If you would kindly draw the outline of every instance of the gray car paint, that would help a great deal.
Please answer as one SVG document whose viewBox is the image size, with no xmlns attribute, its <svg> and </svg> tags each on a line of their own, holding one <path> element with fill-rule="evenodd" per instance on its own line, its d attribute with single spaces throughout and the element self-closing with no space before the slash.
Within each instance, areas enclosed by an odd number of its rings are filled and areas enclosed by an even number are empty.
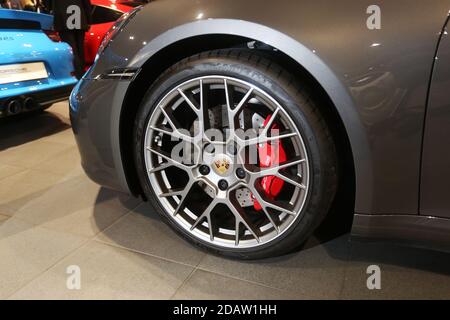
<svg viewBox="0 0 450 320">
<path fill-rule="evenodd" d="M 354 226 L 352 232 L 353 238 L 366 238 L 396 241 L 410 245 L 420 247 L 426 247 L 446 251 L 450 251 L 450 236 L 449 232 L 450 228 L 450 219 L 436 218 L 414 215 L 368 215 L 356 214 L 354 220 Z"/>
<path fill-rule="evenodd" d="M 448 34 L 449 28 L 447 26 L 443 33 L 438 52 L 430 90 L 429 103 L 426 120 L 425 129 L 422 170 L 421 197 L 421 207 L 420 214 L 425 215 L 444 217 L 450 218 L 450 187 L 449 183 L 450 179 L 450 110 L 450 38 Z"/>
<path fill-rule="evenodd" d="M 91 80 L 113 69 L 128 68 L 140 68 L 160 50 L 180 40 L 206 34 L 225 34 L 238 35 L 267 43 L 293 58 L 316 78 L 336 106 L 349 136 L 356 169 L 356 188 L 355 211 L 363 216 L 380 214 L 418 215 L 423 132 L 428 90 L 437 43 L 450 8 L 450 0 L 414 1 L 409 0 L 389 1 L 350 0 L 340 1 L 323 0 L 313 1 L 239 1 L 189 0 L 181 1 L 168 0 L 153 2 L 140 11 L 112 41 L 76 91 L 78 99 L 72 117 L 82 155 L 83 165 L 94 180 L 111 187 L 129 191 L 122 163 L 118 134 L 118 119 L 127 106 L 122 104 L 130 81 Z M 366 25 L 366 8 L 377 3 L 382 9 L 382 29 L 370 31 Z M 96 119 L 95 113 L 102 113 L 102 119 Z M 107 133 L 103 140 L 99 131 Z"/>
</svg>

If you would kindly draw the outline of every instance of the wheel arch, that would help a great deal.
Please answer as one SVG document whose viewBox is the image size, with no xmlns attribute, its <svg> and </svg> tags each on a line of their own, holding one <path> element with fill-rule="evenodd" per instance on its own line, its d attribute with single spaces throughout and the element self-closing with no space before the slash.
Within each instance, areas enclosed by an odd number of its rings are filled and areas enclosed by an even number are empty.
<svg viewBox="0 0 450 320">
<path fill-rule="evenodd" d="M 267 45 L 274 49 L 271 53 L 281 65 L 300 76 L 306 76 L 317 92 L 329 107 L 328 118 L 329 123 L 334 127 L 334 133 L 339 136 L 342 144 L 338 146 L 343 154 L 344 167 L 352 171 L 351 176 L 347 176 L 345 182 L 355 197 L 354 208 L 357 212 L 359 207 L 366 207 L 371 203 L 372 195 L 372 175 L 370 154 L 366 133 L 357 113 L 356 107 L 348 91 L 332 70 L 323 62 L 317 54 L 297 41 L 282 33 L 262 25 L 240 20 L 214 19 L 190 23 L 174 28 L 162 34 L 146 45 L 134 58 L 130 63 L 130 67 L 140 68 L 140 72 L 130 85 L 124 100 L 120 121 L 120 144 L 121 156 L 127 180 L 131 191 L 136 194 L 142 194 L 133 160 L 131 138 L 137 109 L 146 91 L 162 72 L 177 62 L 185 58 L 205 51 L 235 47 L 251 41 L 256 41 Z"/>
</svg>

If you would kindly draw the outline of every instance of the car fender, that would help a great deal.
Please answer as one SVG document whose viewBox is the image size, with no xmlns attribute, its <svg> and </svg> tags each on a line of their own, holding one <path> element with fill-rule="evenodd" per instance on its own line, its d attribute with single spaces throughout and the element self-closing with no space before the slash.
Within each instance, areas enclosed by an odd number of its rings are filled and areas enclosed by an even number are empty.
<svg viewBox="0 0 450 320">
<path fill-rule="evenodd" d="M 171 29 L 161 34 L 145 45 L 131 58 L 127 68 L 140 68 L 156 54 L 167 47 L 179 41 L 199 36 L 214 34 L 223 34 L 250 38 L 268 44 L 292 58 L 315 78 L 326 92 L 336 108 L 346 129 L 350 142 L 354 160 L 357 192 L 355 208 L 364 207 L 371 203 L 372 182 L 371 158 L 367 136 L 352 99 L 346 88 L 332 71 L 313 51 L 294 39 L 274 29 L 250 21 L 227 19 L 208 19 L 184 24 Z"/>
</svg>

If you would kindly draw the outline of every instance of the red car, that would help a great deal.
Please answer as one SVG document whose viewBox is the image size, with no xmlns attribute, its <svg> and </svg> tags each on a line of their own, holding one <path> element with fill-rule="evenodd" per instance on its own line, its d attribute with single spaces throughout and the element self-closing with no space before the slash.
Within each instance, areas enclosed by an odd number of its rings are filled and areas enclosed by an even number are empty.
<svg viewBox="0 0 450 320">
<path fill-rule="evenodd" d="M 85 52 L 86 68 L 90 67 L 93 63 L 98 50 L 104 37 L 108 31 L 113 25 L 115 21 L 125 13 L 135 8 L 148 2 L 144 0 L 91 0 L 92 8 L 93 6 L 92 19 L 93 23 L 90 29 L 86 32 L 85 41 Z"/>
</svg>

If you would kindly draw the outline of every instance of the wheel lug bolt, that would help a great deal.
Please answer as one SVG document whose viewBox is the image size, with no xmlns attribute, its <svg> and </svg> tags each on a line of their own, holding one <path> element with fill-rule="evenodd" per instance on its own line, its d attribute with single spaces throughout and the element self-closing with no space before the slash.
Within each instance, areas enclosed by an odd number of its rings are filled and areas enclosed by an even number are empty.
<svg viewBox="0 0 450 320">
<path fill-rule="evenodd" d="M 210 172 L 210 168 L 206 165 L 202 165 L 201 167 L 200 165 L 199 172 L 203 175 L 208 175 Z"/>
<path fill-rule="evenodd" d="M 228 183 L 227 181 L 222 179 L 222 180 L 219 181 L 218 186 L 220 190 L 225 191 L 228 187 Z"/>
<path fill-rule="evenodd" d="M 236 171 L 236 176 L 240 179 L 244 179 L 246 176 L 245 170 L 242 168 L 238 168 Z"/>
</svg>

